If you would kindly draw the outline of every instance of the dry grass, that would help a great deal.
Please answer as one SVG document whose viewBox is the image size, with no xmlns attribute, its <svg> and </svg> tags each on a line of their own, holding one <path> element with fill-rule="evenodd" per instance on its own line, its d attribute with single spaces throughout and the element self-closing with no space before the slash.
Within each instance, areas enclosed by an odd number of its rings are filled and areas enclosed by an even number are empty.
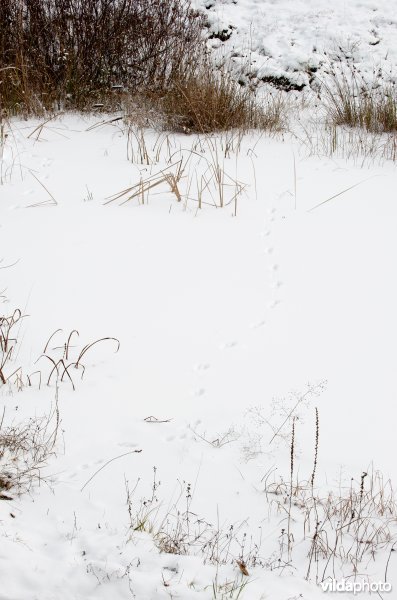
<svg viewBox="0 0 397 600">
<path fill-rule="evenodd" d="M 247 586 L 249 585 L 249 580 L 244 577 L 244 573 L 240 574 L 242 575 L 236 577 L 235 579 L 222 582 L 220 582 L 218 575 L 213 582 L 212 587 L 212 600 L 225 600 L 229 599 L 236 600 L 240 598 L 245 591 Z"/>
<path fill-rule="evenodd" d="M 328 80 L 323 84 L 324 96 L 324 104 L 328 119 L 335 126 L 343 125 L 361 128 L 368 132 L 375 133 L 388 133 L 397 131 L 397 92 L 394 85 L 385 83 L 379 75 L 375 75 L 372 81 L 367 82 L 354 65 L 348 64 L 344 69 L 340 70 L 331 69 Z"/>
<path fill-rule="evenodd" d="M 4 385 L 15 375 L 19 373 L 20 368 L 15 368 L 13 364 L 19 326 L 22 320 L 23 316 L 20 310 L 16 308 L 13 313 L 7 316 L 0 316 L 0 383 Z"/>
<path fill-rule="evenodd" d="M 75 345 L 80 332 L 72 330 L 60 344 L 51 345 L 62 330 L 58 330 L 48 338 L 39 360 L 46 359 L 47 367 L 43 370 L 37 370 L 32 373 L 26 374 L 21 366 L 16 366 L 16 348 L 23 316 L 20 310 L 16 309 L 10 316 L 0 316 L 0 387 L 7 385 L 8 391 L 22 391 L 24 387 L 35 387 L 40 390 L 43 380 L 49 386 L 55 381 L 55 403 L 48 416 L 42 417 L 33 417 L 17 423 L 5 424 L 6 411 L 5 406 L 0 419 L 0 500 L 12 500 L 14 495 L 27 492 L 35 485 L 42 481 L 42 472 L 49 460 L 55 453 L 55 447 L 58 435 L 60 420 L 58 401 L 59 387 L 68 380 L 74 390 L 76 386 L 73 373 L 79 373 L 83 377 L 85 370 L 84 359 L 93 347 L 100 343 L 109 341 L 116 344 L 116 353 L 120 345 L 117 339 L 109 337 L 102 338 L 82 346 Z"/>
<path fill-rule="evenodd" d="M 183 79 L 176 79 L 170 89 L 161 100 L 160 107 L 164 116 L 164 125 L 166 129 L 188 133 L 205 133 L 235 129 L 239 129 L 244 131 L 252 129 L 261 129 L 273 132 L 281 131 L 285 127 L 286 115 L 286 107 L 282 94 L 269 95 L 260 102 L 254 92 L 247 87 L 242 87 L 234 81 L 225 69 L 216 70 L 209 60 L 202 60 L 196 70 Z"/>
<path fill-rule="evenodd" d="M 351 478 L 348 484 L 340 481 L 339 486 L 323 494 L 313 486 L 318 469 L 319 437 L 319 414 L 316 408 L 315 417 L 314 459 L 311 476 L 306 480 L 298 480 L 295 459 L 296 429 L 293 420 L 290 444 L 290 473 L 288 479 L 279 478 L 269 483 L 270 476 L 266 476 L 264 490 L 271 514 L 281 515 L 278 564 L 281 568 L 292 565 L 295 548 L 304 544 L 307 550 L 307 560 L 306 579 L 310 580 L 314 578 L 317 584 L 323 582 L 329 577 L 355 577 L 367 570 L 368 564 L 384 559 L 397 542 L 397 503 L 394 491 L 390 480 L 385 480 L 382 474 L 372 468 L 363 472 L 358 480 Z"/>
<path fill-rule="evenodd" d="M 56 400 L 54 408 L 48 416 L 39 418 L 34 417 L 20 423 L 4 426 L 5 408 L 0 424 L 0 500 L 12 500 L 15 494 L 19 495 L 28 492 L 32 486 L 39 484 L 43 481 L 42 472 L 49 460 L 55 453 L 55 447 L 57 439 L 60 420 L 56 393 Z"/>
<path fill-rule="evenodd" d="M 301 151 L 310 156 L 323 156 L 347 159 L 359 166 L 368 166 L 390 160 L 394 162 L 397 160 L 397 133 L 379 133 L 369 132 L 360 128 L 354 128 L 347 126 L 340 126 L 320 121 L 312 120 L 304 125 L 300 122 L 300 128 L 294 130 L 293 134 L 300 144 Z"/>
<path fill-rule="evenodd" d="M 19 494 L 29 491 L 32 486 L 42 480 L 41 474 L 50 457 L 54 454 L 60 420 L 58 406 L 58 387 L 55 389 L 55 406 L 47 417 L 33 417 L 22 422 L 5 425 L 6 410 L 4 406 L 0 424 L 0 500 L 12 500 L 11 494 Z M 32 385 L 28 375 L 25 379 L 21 367 L 15 365 L 17 343 L 23 316 L 20 310 L 16 309 L 10 316 L 0 316 L 0 382 L 2 386 L 6 385 L 19 391 L 26 385 Z"/>
<path fill-rule="evenodd" d="M 390 481 L 385 481 L 379 471 L 364 472 L 358 481 L 352 479 L 350 485 L 324 495 L 313 492 L 310 481 L 294 482 L 280 480 L 266 485 L 265 492 L 271 507 L 279 514 L 283 515 L 282 523 L 286 521 L 281 530 L 280 563 L 291 563 L 293 547 L 302 541 L 306 544 L 308 560 L 306 575 L 307 580 L 315 578 L 317 583 L 342 572 L 346 575 L 356 575 L 364 570 L 364 565 L 381 557 L 381 551 L 387 552 L 397 540 L 395 527 L 397 514 L 396 499 Z M 287 521 L 288 523 L 289 535 L 287 540 Z"/>
<path fill-rule="evenodd" d="M 317 156 L 323 156 L 347 159 L 360 166 L 369 166 L 391 160 L 396 162 L 397 156 L 397 88 L 391 83 L 386 83 L 379 73 L 374 73 L 370 80 L 366 80 L 353 64 L 348 62 L 337 66 L 333 64 L 329 65 L 327 78 L 323 81 L 319 103 L 313 99 L 308 98 L 306 104 L 298 107 L 291 132 L 298 141 L 302 152 Z"/>
<path fill-rule="evenodd" d="M 151 147 L 147 141 L 144 130 L 137 129 L 128 124 L 128 157 L 134 157 L 139 163 L 152 166 L 162 162 L 164 166 L 144 177 L 141 172 L 136 183 L 108 197 L 106 203 L 118 202 L 122 205 L 128 202 L 135 201 L 142 205 L 148 203 L 157 192 L 164 197 L 169 196 L 186 207 L 191 204 L 199 210 L 205 205 L 221 208 L 233 206 L 233 215 L 237 215 L 238 201 L 248 186 L 230 173 L 225 163 L 231 152 L 239 153 L 241 140 L 241 132 L 220 137 L 200 136 L 190 141 L 190 148 L 177 148 L 169 136 L 158 135 Z"/>
<path fill-rule="evenodd" d="M 42 354 L 36 362 L 36 363 L 41 359 L 46 359 L 49 364 L 49 372 L 45 372 L 46 385 L 50 386 L 52 381 L 55 380 L 56 387 L 64 381 L 69 381 L 74 391 L 75 389 L 75 382 L 73 377 L 73 373 L 78 372 L 82 380 L 86 368 L 83 361 L 84 356 L 95 346 L 99 343 L 110 341 L 115 344 L 116 348 L 115 352 L 119 351 L 120 343 L 118 339 L 111 337 L 104 337 L 96 340 L 81 347 L 75 345 L 73 342 L 79 338 L 79 332 L 73 329 L 60 344 L 50 347 L 50 344 L 54 342 L 55 337 L 63 331 L 58 328 L 49 338 L 46 343 Z M 41 370 L 34 373 L 39 375 L 39 390 L 41 386 L 42 374 Z M 32 375 L 27 377 L 28 385 L 32 385 Z"/>
<path fill-rule="evenodd" d="M 120 341 L 112 337 L 104 337 L 82 346 L 77 346 L 73 343 L 79 338 L 79 332 L 73 329 L 60 344 L 50 347 L 58 333 L 62 333 L 61 328 L 54 332 L 48 339 L 44 347 L 42 355 L 37 359 L 35 364 L 41 359 L 46 359 L 49 368 L 44 370 L 37 370 L 31 373 L 26 373 L 22 366 L 16 364 L 16 350 L 20 328 L 24 316 L 20 310 L 16 309 L 10 316 L 0 316 L 0 386 L 9 385 L 10 389 L 15 388 L 20 391 L 25 387 L 32 387 L 36 382 L 39 390 L 44 379 L 49 387 L 54 380 L 57 388 L 63 381 L 69 381 L 74 391 L 76 385 L 72 374 L 78 372 L 83 379 L 85 371 L 84 358 L 89 351 L 99 343 L 110 341 L 115 344 L 117 353 L 120 345 Z"/>
<path fill-rule="evenodd" d="M 230 564 L 236 566 L 243 575 L 248 576 L 248 568 L 258 566 L 264 566 L 264 562 L 260 555 L 261 540 L 256 541 L 246 535 L 246 519 L 240 523 L 236 523 L 226 528 L 219 522 L 219 514 L 217 524 L 210 523 L 196 514 L 193 509 L 194 491 L 189 483 L 185 482 L 179 484 L 180 490 L 177 498 L 164 508 L 162 502 L 158 499 L 160 483 L 157 478 L 157 471 L 154 467 L 151 495 L 135 502 L 135 496 L 139 480 L 131 491 L 128 481 L 126 481 L 127 501 L 131 539 L 136 531 L 144 531 L 150 534 L 160 552 L 179 555 L 199 555 L 205 564 L 222 565 Z"/>
<path fill-rule="evenodd" d="M 203 35 L 204 17 L 191 9 L 189 0 L 85 0 L 34 0 L 11 0 L 0 5 L 0 113 L 44 115 L 66 110 L 102 111 L 125 110 L 132 121 L 142 126 L 157 124 L 171 131 L 203 133 L 233 129 L 261 129 L 277 133 L 285 127 L 286 107 L 282 94 L 274 93 L 259 101 L 253 91 L 236 83 L 225 68 L 216 69 L 208 56 Z"/>
<path fill-rule="evenodd" d="M 384 572 L 386 582 L 390 556 L 397 544 L 397 502 L 392 484 L 373 468 L 366 470 L 356 479 L 342 480 L 326 492 L 315 487 L 319 469 L 320 420 L 319 413 L 315 408 L 314 450 L 312 467 L 306 481 L 298 477 L 297 451 L 298 421 L 295 410 L 289 412 L 281 427 L 276 428 L 277 437 L 288 421 L 291 427 L 289 445 L 290 470 L 287 478 L 273 478 L 274 468 L 264 478 L 264 493 L 272 531 L 280 531 L 278 539 L 274 534 L 273 547 L 278 547 L 267 559 L 263 557 L 262 541 L 270 542 L 269 536 L 255 540 L 248 535 L 248 518 L 229 526 L 220 523 L 219 513 L 215 525 L 198 516 L 194 509 L 194 491 L 188 482 L 181 483 L 177 498 L 165 506 L 159 499 L 160 484 L 155 468 L 151 495 L 136 502 L 135 495 L 139 480 L 132 491 L 126 481 L 127 499 L 131 538 L 137 530 L 150 534 L 161 553 L 201 556 L 204 564 L 223 565 L 231 564 L 240 570 L 239 584 L 247 582 L 251 568 L 261 567 L 282 572 L 301 569 L 305 578 L 319 584 L 330 578 L 340 578 L 370 581 L 370 572 Z M 221 594 L 227 589 L 220 585 L 212 592 Z M 230 591 L 238 593 L 239 589 L 230 580 Z"/>
<path fill-rule="evenodd" d="M 377 563 L 377 569 L 384 569 L 386 581 L 390 554 L 397 543 L 397 503 L 391 482 L 384 479 L 381 473 L 372 469 L 362 473 L 357 481 L 352 478 L 350 483 L 323 494 L 314 489 L 313 476 L 306 481 L 280 479 L 270 482 L 268 477 L 265 482 L 264 492 L 269 510 L 269 517 L 280 518 L 279 538 L 274 537 L 274 545 L 279 547 L 267 560 L 263 556 L 262 539 L 255 540 L 247 534 L 247 518 L 228 527 L 217 518 L 217 523 L 213 524 L 198 516 L 193 509 L 193 492 L 190 483 L 181 483 L 178 498 L 165 507 L 158 497 L 160 484 L 155 468 L 151 495 L 136 502 L 135 496 L 139 480 L 131 491 L 126 480 L 127 500 L 131 539 L 136 531 L 149 533 L 160 552 L 169 554 L 201 556 L 204 564 L 222 565 L 233 564 L 243 577 L 249 577 L 251 568 L 259 567 L 275 570 L 296 569 L 298 565 L 303 567 L 305 578 L 319 584 L 328 578 L 349 577 L 360 578 L 371 563 Z M 291 455 L 291 474 L 295 474 L 294 459 Z M 306 564 L 301 562 L 302 552 L 306 552 Z M 229 582 L 230 590 L 238 591 L 239 585 L 235 590 L 233 582 Z M 296 552 L 299 556 L 299 563 L 294 566 Z M 240 584 L 250 580 L 239 578 Z M 217 590 L 220 594 L 224 590 L 221 585 Z M 291 442 L 292 454 L 295 442 Z M 318 462 L 315 456 L 315 469 Z"/>
<path fill-rule="evenodd" d="M 289 454 L 290 470 L 286 479 L 279 477 L 271 479 L 276 469 L 271 469 L 264 479 L 263 492 L 266 500 L 268 525 L 265 536 L 255 540 L 249 536 L 248 518 L 228 526 L 221 522 L 218 511 L 215 523 L 199 517 L 194 508 L 194 490 L 188 482 L 179 482 L 179 492 L 176 499 L 164 504 L 159 500 L 160 483 L 154 468 L 151 494 L 136 501 L 135 497 L 139 479 L 132 490 L 126 480 L 127 500 L 131 539 L 136 531 L 149 533 L 159 551 L 168 554 L 200 556 L 205 564 L 220 565 L 232 565 L 240 572 L 237 578 L 221 584 L 216 580 L 212 589 L 213 597 L 237 597 L 248 583 L 251 570 L 256 567 L 289 572 L 299 570 L 306 579 L 320 584 L 330 578 L 357 581 L 371 581 L 371 573 L 383 573 L 386 582 L 391 554 L 397 545 L 397 502 L 392 484 L 373 468 L 364 471 L 358 478 L 342 479 L 325 492 L 314 486 L 319 477 L 320 437 L 320 417 L 316 407 L 314 416 L 313 461 L 306 481 L 297 476 L 301 468 L 297 463 L 297 439 L 299 432 L 296 410 L 305 398 L 300 396 L 292 410 L 288 411 L 281 425 L 275 428 L 275 436 L 281 436 L 286 425 L 290 424 Z M 264 559 L 263 542 L 270 555 Z"/>
</svg>

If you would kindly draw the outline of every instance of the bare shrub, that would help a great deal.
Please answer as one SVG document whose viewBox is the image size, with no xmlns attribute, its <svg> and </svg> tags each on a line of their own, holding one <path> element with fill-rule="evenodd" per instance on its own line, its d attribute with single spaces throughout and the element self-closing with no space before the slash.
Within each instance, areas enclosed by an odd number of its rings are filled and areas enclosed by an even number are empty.
<svg viewBox="0 0 397 600">
<path fill-rule="evenodd" d="M 105 0 L 11 0 L 0 5 L 0 109 L 12 113 L 43 113 L 69 109 L 106 111 L 126 107 L 132 119 L 137 119 L 140 125 L 158 124 L 159 116 L 163 127 L 175 131 L 207 133 L 235 128 L 244 130 L 258 128 L 274 132 L 283 129 L 285 120 L 285 103 L 280 94 L 270 94 L 260 103 L 253 91 L 236 83 L 224 67 L 216 69 L 208 56 L 203 34 L 204 17 L 191 9 L 190 0 Z"/>
<path fill-rule="evenodd" d="M 10 0 L 0 3 L 0 107 L 17 113 L 23 110 L 36 112 L 64 108 L 90 109 L 101 104 L 111 106 L 120 101 L 123 92 L 134 93 L 139 89 L 157 91 L 164 88 L 179 73 L 189 68 L 198 46 L 202 44 L 202 18 L 190 8 L 188 0 L 84 0 Z"/>
</svg>

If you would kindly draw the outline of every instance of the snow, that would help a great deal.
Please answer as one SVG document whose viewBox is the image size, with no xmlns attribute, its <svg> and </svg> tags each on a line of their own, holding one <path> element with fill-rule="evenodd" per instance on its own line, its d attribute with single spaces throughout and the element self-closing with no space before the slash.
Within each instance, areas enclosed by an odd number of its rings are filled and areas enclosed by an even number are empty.
<svg viewBox="0 0 397 600">
<path fill-rule="evenodd" d="M 381 69 L 384 77 L 395 82 L 397 59 L 395 40 L 397 23 L 394 4 L 385 0 L 374 2 L 370 0 L 336 0 L 330 3 L 325 0 L 236 0 L 194 0 L 193 5 L 206 14 L 210 46 L 218 49 L 221 56 L 231 59 L 231 64 L 243 80 L 248 76 L 254 83 L 269 78 L 284 78 L 294 87 L 315 85 L 317 80 L 323 80 L 331 63 L 336 64 L 349 60 L 354 62 L 356 67 L 370 80 L 374 71 Z M 229 38 L 223 42 L 219 40 L 219 33 L 222 39 Z"/>
<path fill-rule="evenodd" d="M 0 600 L 179 599 L 318 600 L 325 595 L 320 582 L 387 582 L 397 587 L 397 564 L 391 548 L 397 534 L 393 487 L 397 473 L 392 447 L 395 434 L 396 251 L 396 167 L 382 156 L 383 136 L 368 136 L 361 153 L 351 132 L 339 133 L 339 149 L 330 156 L 328 136 L 319 121 L 311 122 L 313 107 L 293 98 L 289 133 L 273 137 L 254 133 L 205 136 L 174 135 L 147 130 L 128 136 L 122 119 L 68 114 L 49 121 L 12 119 L 0 144 L 0 314 L 7 317 L 18 307 L 25 316 L 15 327 L 16 351 L 3 369 L 11 381 L 1 387 L 0 432 L 45 417 L 51 434 L 57 427 L 57 441 L 28 489 L 0 488 Z M 394 80 L 397 59 L 395 37 L 397 24 L 393 3 L 361 1 L 344 2 L 265 0 L 195 0 L 194 5 L 207 14 L 209 43 L 219 60 L 226 59 L 239 78 L 256 83 L 272 80 L 294 88 L 315 89 L 330 67 L 352 61 L 367 78 L 380 68 L 385 79 Z M 345 531 L 341 549 L 347 560 L 331 560 L 312 553 L 314 533 L 332 547 L 336 536 Z M 15 461 L 10 447 L 0 460 L 13 474 L 35 458 L 27 454 Z M 358 517 L 358 545 L 338 510 L 341 506 Z M 294 428 L 294 496 L 290 499 L 292 424 Z M 50 359 L 64 361 L 57 377 Z M 149 160 L 145 160 L 138 140 L 144 139 Z M 79 359 L 80 350 L 100 339 Z M 73 329 L 67 355 L 63 347 Z M 316 408 L 320 424 L 316 443 Z M 359 596 L 345 591 L 345 599 Z"/>
<path fill-rule="evenodd" d="M 28 317 L 21 324 L 15 367 L 22 365 L 24 376 L 41 369 L 42 381 L 18 392 L 13 384 L 2 388 L 6 424 L 49 413 L 55 404 L 55 377 L 46 386 L 51 364 L 41 355 L 50 335 L 59 328 L 47 351 L 55 358 L 71 330 L 80 332 L 72 338 L 70 353 L 74 358 L 85 344 L 109 335 L 121 341 L 104 340 L 88 351 L 84 359 L 85 373 L 71 369 L 75 392 L 68 378 L 58 384 L 60 427 L 56 449 L 42 475 L 48 477 L 23 496 L 1 501 L 0 600 L 131 598 L 236 598 L 240 584 L 249 581 L 239 597 L 314 600 L 324 595 L 313 573 L 306 582 L 308 543 L 303 540 L 302 514 L 295 512 L 293 559 L 280 566 L 280 533 L 286 521 L 265 492 L 264 476 L 289 482 L 290 424 L 282 425 L 295 404 L 296 478 L 308 481 L 314 467 L 315 407 L 319 409 L 320 431 L 316 486 L 326 493 L 359 482 L 362 472 L 374 468 L 396 481 L 396 466 L 390 447 L 394 436 L 395 394 L 394 355 L 397 294 L 394 263 L 397 249 L 395 192 L 397 176 L 393 163 L 358 166 L 346 159 L 306 156 L 296 141 L 248 134 L 226 159 L 222 137 L 167 136 L 155 161 L 158 133 L 144 132 L 153 162 L 148 166 L 127 159 L 127 138 L 121 122 L 98 126 L 99 118 L 68 115 L 50 122 L 32 135 L 39 122 L 13 120 L 2 157 L 0 241 L 3 315 L 19 306 Z M 211 565 L 208 550 L 193 544 L 187 555 L 160 553 L 153 537 L 167 518 L 169 531 L 181 518 L 186 528 L 186 508 L 208 524 L 208 531 L 226 533 L 233 524 L 236 537 L 222 557 L 227 564 Z M 173 164 L 182 157 L 191 157 L 180 185 L 184 201 L 178 202 L 165 181 L 145 195 L 144 205 L 139 196 L 120 206 L 125 197 L 105 205 L 109 197 L 159 172 L 176 172 Z M 229 177 L 224 187 L 226 207 L 217 208 L 216 188 L 203 191 L 203 208 L 198 210 L 198 182 L 215 157 Z M 141 510 L 146 498 L 151 532 L 130 529 L 126 487 L 130 490 L 132 516 Z M 375 561 L 363 562 L 363 576 L 383 582 L 388 552 L 380 549 Z M 245 539 L 244 560 L 257 556 L 257 565 L 247 562 L 248 578 L 240 573 L 237 562 Z M 388 569 L 388 581 L 397 585 L 397 566 L 392 554 Z M 234 594 L 223 587 L 214 595 L 214 581 L 220 586 L 236 581 Z M 235 204 L 233 180 L 245 185 Z"/>
</svg>

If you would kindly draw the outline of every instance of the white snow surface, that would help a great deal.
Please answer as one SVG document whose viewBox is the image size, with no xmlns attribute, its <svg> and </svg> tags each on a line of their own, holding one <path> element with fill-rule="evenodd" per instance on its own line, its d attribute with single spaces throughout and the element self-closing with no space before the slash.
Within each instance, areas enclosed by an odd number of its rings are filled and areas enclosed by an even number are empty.
<svg viewBox="0 0 397 600">
<path fill-rule="evenodd" d="M 395 42 L 397 31 L 397 16 L 395 3 L 387 0 L 335 0 L 331 3 L 326 0 L 216 0 L 194 0 L 193 5 L 206 14 L 208 25 L 209 42 L 212 47 L 219 48 L 222 56 L 231 58 L 231 63 L 244 80 L 248 76 L 251 81 L 257 82 L 267 78 L 285 78 L 294 86 L 307 86 L 315 82 L 314 74 L 321 80 L 331 64 L 337 65 L 347 60 L 351 62 L 369 79 L 380 70 L 385 79 L 395 82 L 397 62 L 397 50 Z M 230 38 L 222 42 L 218 35 Z"/>
<path fill-rule="evenodd" d="M 0 501 L 0 600 L 160 599 L 237 598 L 224 587 L 214 596 L 213 583 L 248 582 L 239 597 L 251 600 L 314 600 L 324 596 L 313 571 L 306 582 L 309 542 L 304 540 L 300 512 L 293 518 L 294 546 L 291 563 L 280 565 L 280 537 L 286 517 L 264 493 L 266 474 L 289 481 L 290 425 L 281 426 L 298 399 L 311 389 L 298 408 L 295 424 L 295 478 L 308 481 L 314 465 L 315 407 L 319 410 L 320 430 L 316 487 L 325 492 L 359 484 L 361 473 L 373 467 L 396 482 L 397 472 L 393 449 L 396 411 L 395 345 L 396 341 L 397 174 L 394 163 L 359 167 L 345 160 L 303 156 L 293 141 L 248 135 L 228 158 L 223 158 L 219 136 L 197 143 L 195 136 L 165 136 L 156 161 L 157 133 L 145 132 L 152 164 L 143 165 L 127 159 L 127 137 L 120 122 L 92 128 L 101 119 L 66 115 L 37 130 L 38 121 L 13 121 L 2 155 L 0 197 L 1 313 L 6 316 L 19 306 L 26 315 L 18 335 L 18 353 L 8 371 L 21 365 L 24 375 L 42 369 L 42 388 L 34 376 L 31 387 L 2 386 L 3 426 L 49 413 L 55 397 L 55 377 L 46 385 L 51 365 L 44 357 L 36 364 L 51 333 L 61 327 L 46 351 L 54 357 L 70 331 L 77 328 L 70 352 L 106 335 L 120 339 L 120 351 L 111 339 L 95 345 L 84 358 L 85 373 L 71 369 L 75 392 L 67 378 L 59 384 L 60 427 L 55 456 L 49 458 L 42 483 L 23 496 Z M 131 492 L 133 514 L 152 494 L 153 466 L 157 483 L 150 518 L 158 524 L 165 513 L 186 510 L 186 484 L 191 484 L 191 521 L 200 518 L 226 533 L 233 524 L 245 558 L 257 543 L 258 565 L 248 566 L 249 578 L 240 574 L 237 564 L 241 548 L 234 542 L 225 565 L 211 565 L 205 552 L 193 547 L 187 555 L 159 553 L 150 531 L 131 531 L 126 501 L 126 479 Z M 142 205 L 138 197 L 120 206 L 122 199 L 105 205 L 107 198 L 161 171 L 166 172 L 194 146 L 195 151 L 180 187 L 191 199 L 178 202 L 165 183 L 151 190 Z M 236 205 L 228 186 L 229 205 L 216 209 L 217 198 L 206 190 L 202 210 L 198 210 L 197 182 L 216 147 L 222 169 L 246 186 Z M 361 575 L 383 582 L 388 552 L 378 551 L 374 560 L 365 561 Z M 262 2 L 255 10 L 280 10 L 280 37 L 283 30 L 283 2 Z M 397 561 L 391 554 L 387 580 L 397 586 Z M 295 10 L 309 10 L 315 3 L 297 3 Z M 362 14 L 369 14 L 372 3 L 362 2 Z M 167 422 L 147 422 L 148 416 Z"/>
</svg>

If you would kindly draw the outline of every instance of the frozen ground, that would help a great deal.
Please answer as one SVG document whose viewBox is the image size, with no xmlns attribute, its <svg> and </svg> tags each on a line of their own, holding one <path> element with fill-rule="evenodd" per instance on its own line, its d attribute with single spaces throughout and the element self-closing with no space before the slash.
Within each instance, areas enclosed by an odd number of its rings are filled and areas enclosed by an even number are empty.
<svg viewBox="0 0 397 600">
<path fill-rule="evenodd" d="M 315 406 L 319 412 L 319 440 L 314 492 L 323 499 L 331 489 L 342 496 L 359 487 L 362 473 L 377 469 L 396 482 L 397 470 L 392 446 L 396 417 L 395 342 L 397 338 L 395 257 L 397 253 L 396 169 L 392 164 L 359 168 L 345 160 L 303 156 L 296 143 L 253 135 L 233 142 L 229 158 L 224 158 L 226 138 L 160 137 L 151 131 L 144 134 L 151 165 L 140 164 L 137 141 L 129 147 L 120 122 L 93 127 L 99 120 L 67 116 L 36 130 L 37 122 L 14 121 L 3 149 L 0 232 L 2 315 L 19 306 L 27 316 L 18 333 L 18 353 L 6 374 L 21 364 L 24 378 L 38 369 L 43 373 L 41 390 L 35 375 L 31 387 L 2 386 L 3 427 L 32 416 L 48 414 L 55 402 L 55 376 L 47 387 L 51 361 L 40 357 L 51 333 L 61 327 L 45 353 L 55 358 L 71 329 L 80 332 L 72 338 L 70 353 L 105 335 L 119 339 L 120 351 L 111 339 L 95 346 L 84 356 L 85 372 L 70 370 L 76 391 L 67 379 L 58 382 L 60 425 L 56 451 L 42 475 L 48 478 L 26 495 L 0 502 L 0 600 L 45 600 L 198 598 L 297 599 L 314 600 L 324 596 L 316 578 L 351 576 L 354 562 L 345 541 L 346 562 L 313 560 L 309 574 L 309 554 L 316 523 L 312 514 L 304 529 L 305 509 L 294 506 L 288 520 L 284 495 L 265 494 L 273 482 L 290 481 L 290 440 L 293 417 L 295 426 L 294 482 L 310 481 L 315 454 Z M 384 581 L 387 561 L 387 581 L 397 586 L 397 563 L 388 545 L 379 543 L 363 557 L 356 580 Z M 177 177 L 180 160 L 188 161 L 178 186 L 182 199 L 179 203 L 168 178 L 120 206 L 126 195 L 107 205 L 105 199 L 142 181 L 159 181 L 164 174 Z M 189 555 L 158 552 L 166 531 Z M 395 520 L 386 516 L 376 520 L 395 536 Z M 211 164 L 228 174 L 217 188 Z M 237 561 L 244 560 L 249 576 L 241 574 Z M 221 188 L 226 206 L 218 209 Z M 290 553 L 286 541 L 286 528 L 291 535 Z M 126 487 L 131 497 L 129 516 Z"/>
<path fill-rule="evenodd" d="M 280 87 L 301 88 L 316 84 L 316 78 L 323 79 L 332 62 L 335 66 L 348 60 L 353 62 L 364 75 L 371 77 L 373 72 L 380 69 L 386 79 L 394 82 L 396 77 L 397 55 L 395 40 L 397 32 L 397 22 L 395 4 L 386 0 L 336 0 L 331 3 L 326 0 L 299 0 L 292 2 L 288 0 L 194 0 L 194 5 L 205 13 L 208 21 L 210 46 L 221 49 L 221 55 L 231 57 L 235 70 L 244 77 L 248 75 L 254 82 L 271 80 Z"/>
</svg>

